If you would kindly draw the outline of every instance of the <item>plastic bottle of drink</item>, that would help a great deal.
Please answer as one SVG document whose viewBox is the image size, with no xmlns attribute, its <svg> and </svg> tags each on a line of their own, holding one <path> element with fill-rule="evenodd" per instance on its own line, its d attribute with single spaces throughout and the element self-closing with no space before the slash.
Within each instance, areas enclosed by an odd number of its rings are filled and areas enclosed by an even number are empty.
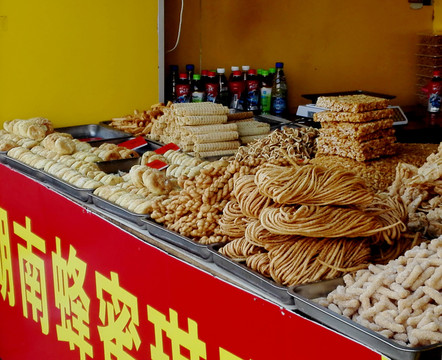
<svg viewBox="0 0 442 360">
<path fill-rule="evenodd" d="M 229 80 L 230 102 L 229 107 L 233 109 L 244 110 L 242 102 L 240 101 L 242 96 L 243 96 L 245 85 L 242 75 L 241 71 L 236 70 L 231 73 Z"/>
<path fill-rule="evenodd" d="M 205 69 L 201 71 L 201 82 L 203 86 L 204 90 L 205 88 L 205 84 L 207 81 L 208 77 L 208 73 L 209 71 Z"/>
<path fill-rule="evenodd" d="M 225 68 L 217 68 L 217 78 L 219 86 L 219 94 L 217 102 L 222 104 L 223 105 L 228 106 L 229 104 L 229 91 L 227 79 L 225 75 Z"/>
<path fill-rule="evenodd" d="M 208 78 L 205 85 L 206 101 L 209 102 L 217 102 L 219 91 L 219 85 L 216 78 L 216 73 L 213 71 L 209 71 L 208 74 Z"/>
<path fill-rule="evenodd" d="M 190 85 L 187 78 L 187 73 L 180 73 L 178 82 L 176 86 L 176 88 L 177 98 L 175 102 L 180 103 L 185 103 L 190 102 Z"/>
<path fill-rule="evenodd" d="M 190 85 L 192 83 L 194 71 L 194 65 L 192 64 L 187 64 L 186 67 L 187 78 Z"/>
<path fill-rule="evenodd" d="M 179 77 L 179 69 L 178 65 L 170 65 L 170 70 L 166 85 L 166 91 L 165 98 L 166 96 L 166 101 L 170 101 L 175 102 L 176 98 L 176 85 L 178 81 Z"/>
<path fill-rule="evenodd" d="M 234 70 L 235 71 L 239 71 L 240 70 L 239 66 L 231 66 L 231 72 L 229 77 L 229 81 L 230 81 L 233 75 Z"/>
<path fill-rule="evenodd" d="M 247 74 L 250 68 L 250 66 L 246 65 L 244 65 L 241 67 L 242 69 L 243 80 L 246 81 L 247 79 Z"/>
<path fill-rule="evenodd" d="M 245 85 L 247 94 L 246 105 L 246 110 L 255 112 L 256 114 L 259 110 L 259 100 L 260 96 L 259 85 L 256 69 L 248 70 L 246 83 Z"/>
<path fill-rule="evenodd" d="M 257 71 L 257 75 L 260 86 L 261 86 L 262 81 L 263 77 L 263 70 L 262 68 L 258 68 Z"/>
<path fill-rule="evenodd" d="M 269 77 L 269 73 L 267 70 L 263 70 L 262 73 L 262 80 L 260 92 L 261 96 L 260 101 L 261 114 L 270 114 L 271 106 L 272 83 L 272 81 L 270 75 Z"/>
<path fill-rule="evenodd" d="M 428 94 L 428 105 L 427 110 L 431 113 L 436 113 L 440 112 L 441 104 L 442 86 L 442 82 L 441 73 L 438 69 L 433 72 L 433 77 L 422 90 Z"/>
<path fill-rule="evenodd" d="M 274 67 L 270 67 L 268 70 L 269 74 L 269 79 L 270 77 L 272 83 L 273 85 L 273 81 L 276 71 L 276 69 Z"/>
<path fill-rule="evenodd" d="M 277 62 L 275 68 L 276 66 L 276 72 L 273 81 L 272 92 L 272 96 L 271 113 L 276 116 L 282 117 L 286 116 L 288 108 L 287 107 L 287 87 L 285 75 L 283 69 L 283 62 Z"/>
<path fill-rule="evenodd" d="M 201 81 L 201 76 L 198 74 L 194 74 L 192 83 L 191 88 L 191 102 L 203 102 L 205 97 L 205 93 L 204 88 Z"/>
</svg>

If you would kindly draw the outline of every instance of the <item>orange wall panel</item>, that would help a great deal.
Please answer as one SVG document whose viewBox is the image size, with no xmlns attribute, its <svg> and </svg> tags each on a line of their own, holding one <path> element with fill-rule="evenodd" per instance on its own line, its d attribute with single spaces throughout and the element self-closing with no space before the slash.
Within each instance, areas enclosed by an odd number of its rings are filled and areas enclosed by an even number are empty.
<svg viewBox="0 0 442 360">
<path fill-rule="evenodd" d="M 288 81 L 290 109 L 294 113 L 298 104 L 307 103 L 300 94 L 360 89 L 397 95 L 393 103 L 399 105 L 411 105 L 416 103 L 416 55 L 417 33 L 433 29 L 433 6 L 425 6 L 419 10 L 411 10 L 407 1 L 364 0 L 358 1 L 341 0 L 295 1 L 285 1 L 273 2 L 258 0 L 252 2 L 228 0 L 218 1 L 201 1 L 185 1 L 180 43 L 176 50 L 165 55 L 166 73 L 169 64 L 179 64 L 182 71 L 186 63 L 194 63 L 197 71 L 207 68 L 225 67 L 228 74 L 232 65 L 249 65 L 256 68 L 267 68 L 283 60 Z M 181 0 L 168 0 L 165 6 L 165 50 L 173 47 L 177 33 Z"/>
</svg>

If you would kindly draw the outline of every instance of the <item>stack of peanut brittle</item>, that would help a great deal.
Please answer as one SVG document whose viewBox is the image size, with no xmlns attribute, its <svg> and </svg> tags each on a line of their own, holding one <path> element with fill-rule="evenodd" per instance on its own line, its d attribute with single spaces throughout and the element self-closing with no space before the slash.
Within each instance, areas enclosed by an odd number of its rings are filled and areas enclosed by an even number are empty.
<svg viewBox="0 0 442 360">
<path fill-rule="evenodd" d="M 387 99 L 364 95 L 350 95 L 344 96 L 319 97 L 316 105 L 329 110 L 314 114 L 314 120 L 321 123 L 320 135 L 317 141 L 319 155 L 337 155 L 353 159 L 357 161 L 366 161 L 395 153 L 395 144 L 396 140 L 393 127 L 393 110 L 388 107 L 389 103 Z"/>
</svg>

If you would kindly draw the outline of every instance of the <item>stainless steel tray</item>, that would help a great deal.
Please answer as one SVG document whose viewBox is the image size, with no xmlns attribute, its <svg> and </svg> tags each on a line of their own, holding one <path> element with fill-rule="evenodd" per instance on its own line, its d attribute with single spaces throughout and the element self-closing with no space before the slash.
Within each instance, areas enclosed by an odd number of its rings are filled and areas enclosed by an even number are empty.
<svg viewBox="0 0 442 360">
<path fill-rule="evenodd" d="M 287 287 L 278 284 L 272 280 L 247 267 L 247 266 L 237 262 L 225 256 L 217 251 L 223 246 L 219 244 L 209 246 L 209 250 L 212 254 L 213 262 L 222 268 L 237 276 L 262 291 L 272 296 L 277 299 L 282 303 L 288 305 L 294 304 L 293 297 L 288 294 Z"/>
<path fill-rule="evenodd" d="M 106 126 L 95 124 L 89 124 L 87 125 L 82 125 L 66 127 L 56 128 L 55 131 L 60 132 L 71 134 L 74 138 L 86 141 L 97 140 L 101 140 L 117 138 L 127 138 L 131 136 L 126 133 L 116 129 Z"/>
<path fill-rule="evenodd" d="M 6 157 L 7 151 L 0 151 L 0 163 L 4 163 L 5 164 L 7 160 L 6 161 Z"/>
<path fill-rule="evenodd" d="M 91 196 L 94 189 L 85 189 L 77 187 L 48 173 L 43 171 L 40 171 L 42 181 L 48 184 L 55 189 L 72 197 L 78 200 L 85 202 L 91 202 Z"/>
<path fill-rule="evenodd" d="M 166 228 L 162 225 L 157 223 L 151 219 L 142 220 L 146 225 L 146 229 L 150 234 L 159 238 L 160 239 L 177 246 L 185 250 L 206 260 L 211 261 L 211 252 L 208 245 L 199 244 L 191 239 L 181 235 L 173 231 Z"/>
<path fill-rule="evenodd" d="M 391 340 L 386 338 L 367 328 L 312 301 L 312 299 L 325 296 L 333 290 L 339 285 L 343 284 L 342 278 L 291 287 L 287 291 L 293 297 L 296 309 L 303 314 L 318 322 L 323 324 L 347 336 L 364 345 L 373 349 L 394 360 L 441 360 L 442 356 L 442 343 L 416 348 L 412 348 L 400 345 Z"/>
<path fill-rule="evenodd" d="M 101 209 L 109 212 L 110 213 L 118 216 L 135 224 L 143 229 L 146 229 L 145 222 L 142 220 L 145 219 L 149 216 L 145 214 L 138 214 L 130 211 L 118 205 L 108 201 L 94 194 L 91 194 L 92 203 Z"/>
<path fill-rule="evenodd" d="M 140 163 L 140 158 L 133 158 L 129 159 L 124 159 L 105 161 L 96 162 L 97 165 L 101 171 L 108 173 L 118 173 L 119 171 L 128 172 L 129 172 L 132 167 L 132 166 L 136 165 Z"/>
<path fill-rule="evenodd" d="M 4 163 L 8 165 L 12 168 L 17 170 L 23 173 L 24 174 L 28 175 L 35 179 L 42 180 L 43 176 L 41 171 L 31 166 L 16 159 L 6 155 L 4 158 Z"/>
</svg>

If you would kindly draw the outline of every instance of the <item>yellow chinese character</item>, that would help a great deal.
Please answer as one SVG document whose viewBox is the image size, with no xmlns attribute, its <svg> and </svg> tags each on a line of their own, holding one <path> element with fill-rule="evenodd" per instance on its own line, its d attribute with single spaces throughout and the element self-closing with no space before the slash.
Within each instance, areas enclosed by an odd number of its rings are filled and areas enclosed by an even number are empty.
<svg viewBox="0 0 442 360">
<path fill-rule="evenodd" d="M 20 276 L 22 299 L 24 317 L 28 318 L 28 303 L 31 307 L 32 313 L 32 317 L 35 322 L 40 322 L 43 334 L 48 334 L 49 330 L 48 310 L 47 301 L 46 282 L 44 260 L 33 253 L 33 247 L 41 252 L 46 253 L 45 241 L 31 231 L 31 221 L 27 216 L 25 219 L 25 227 L 15 222 L 13 223 L 14 233 L 26 241 L 26 247 L 18 244 L 18 255 Z"/>
<path fill-rule="evenodd" d="M 10 307 L 15 306 L 15 298 L 12 267 L 9 232 L 8 223 L 8 215 L 5 209 L 0 208 L 0 293 L 5 301 L 7 295 Z"/>
<path fill-rule="evenodd" d="M 85 360 L 87 355 L 93 358 L 93 347 L 85 340 L 90 338 L 89 321 L 89 314 L 90 300 L 83 288 L 86 272 L 87 264 L 76 257 L 76 250 L 70 245 L 68 261 L 61 256 L 61 250 L 60 239 L 56 236 L 56 253 L 52 252 L 53 275 L 54 281 L 55 304 L 61 313 L 61 325 L 57 325 L 57 337 L 59 341 L 65 341 L 69 342 L 71 351 L 77 346 L 80 352 L 80 359 Z"/>
<path fill-rule="evenodd" d="M 243 360 L 239 357 L 222 348 L 220 348 L 219 351 L 220 356 L 220 360 Z"/>
<path fill-rule="evenodd" d="M 148 320 L 154 324 L 155 332 L 155 345 L 151 345 L 151 356 L 152 360 L 168 360 L 169 356 L 164 352 L 163 337 L 163 331 L 165 332 L 168 338 L 170 338 L 172 347 L 172 360 L 193 360 L 206 359 L 206 344 L 198 338 L 198 327 L 196 322 L 191 319 L 188 319 L 188 330 L 187 332 L 179 328 L 178 323 L 178 313 L 172 309 L 169 309 L 169 315 L 170 321 L 167 321 L 165 315 L 148 305 L 147 308 L 148 316 Z M 186 349 L 190 352 L 190 357 L 186 357 L 181 354 L 181 347 Z"/>
<path fill-rule="evenodd" d="M 137 298 L 119 286 L 119 281 L 118 274 L 111 272 L 111 280 L 96 272 L 96 281 L 97 297 L 100 303 L 99 312 L 99 318 L 103 325 L 98 327 L 99 336 L 104 345 L 105 359 L 108 360 L 134 360 L 133 359 L 124 349 L 132 350 L 133 346 L 138 349 L 141 343 L 136 327 L 139 325 L 139 320 Z"/>
</svg>

